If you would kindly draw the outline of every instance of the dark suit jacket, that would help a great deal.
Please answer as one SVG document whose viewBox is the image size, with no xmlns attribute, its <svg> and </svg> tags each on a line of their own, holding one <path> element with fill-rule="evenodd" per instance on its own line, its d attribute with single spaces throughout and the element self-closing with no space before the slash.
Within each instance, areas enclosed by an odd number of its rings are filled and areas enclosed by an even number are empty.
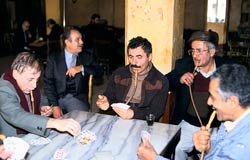
<svg viewBox="0 0 250 160">
<path fill-rule="evenodd" d="M 53 53 L 49 55 L 47 59 L 47 64 L 44 79 L 44 88 L 50 104 L 56 105 L 57 107 L 59 98 L 64 96 L 66 92 L 66 75 L 67 67 L 65 58 L 64 49 L 62 52 L 58 53 Z M 87 94 L 88 92 L 88 84 L 89 74 L 87 71 L 87 67 L 88 67 L 90 67 L 83 64 L 87 64 L 83 54 L 79 53 L 77 57 L 77 60 L 76 65 L 84 65 L 84 68 L 86 67 L 84 70 L 84 77 L 82 73 L 82 72 L 77 73 L 75 77 L 76 91 L 76 95 L 83 94 Z"/>
<path fill-rule="evenodd" d="M 23 30 L 22 29 L 18 29 L 15 33 L 14 37 L 14 41 L 15 51 L 17 53 L 24 51 L 26 51 L 24 48 L 25 46 L 28 47 L 30 46 L 28 44 L 32 42 L 34 40 L 33 37 L 29 38 L 28 35 L 27 31 L 26 34 L 27 40 L 27 44 L 25 43 L 25 39 Z"/>
</svg>

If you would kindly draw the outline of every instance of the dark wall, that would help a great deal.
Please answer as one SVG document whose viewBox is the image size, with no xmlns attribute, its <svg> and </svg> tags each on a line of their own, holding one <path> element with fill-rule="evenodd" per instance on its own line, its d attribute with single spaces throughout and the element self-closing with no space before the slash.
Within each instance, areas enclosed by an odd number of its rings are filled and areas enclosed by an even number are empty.
<svg viewBox="0 0 250 160">
<path fill-rule="evenodd" d="M 45 8 L 45 0 L 17 0 L 15 1 L 16 5 L 16 20 L 18 25 L 20 26 L 22 22 L 22 21 L 26 19 L 30 21 L 31 24 L 30 29 L 34 32 L 39 32 L 39 36 L 41 34 L 45 34 L 46 29 L 46 25 Z"/>
<path fill-rule="evenodd" d="M 31 32 L 36 35 L 37 31 L 40 37 L 46 35 L 46 27 L 45 6 L 45 0 L 0 0 L 0 17 L 1 21 L 0 26 L 0 56 L 4 56 L 12 54 L 13 49 L 12 41 L 13 43 L 14 33 L 18 26 L 19 27 L 20 27 L 23 20 L 29 20 L 31 24 L 30 28 Z M 8 5 L 10 1 L 12 5 L 13 4 L 14 8 L 10 9 Z M 10 24 L 12 23 L 13 25 Z"/>
</svg>

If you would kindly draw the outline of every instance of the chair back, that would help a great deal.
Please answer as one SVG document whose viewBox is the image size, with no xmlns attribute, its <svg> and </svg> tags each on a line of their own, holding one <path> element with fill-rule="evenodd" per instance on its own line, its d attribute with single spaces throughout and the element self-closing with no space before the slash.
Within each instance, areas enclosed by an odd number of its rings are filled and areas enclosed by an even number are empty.
<svg viewBox="0 0 250 160">
<path fill-rule="evenodd" d="M 171 120 L 175 105 L 175 97 L 176 93 L 174 92 L 169 91 L 167 95 L 167 101 L 165 106 L 165 110 L 163 115 L 160 119 L 159 122 L 164 123 L 165 123 L 169 124 Z"/>
<path fill-rule="evenodd" d="M 93 75 L 91 74 L 89 75 L 88 88 L 88 99 L 89 107 L 89 111 L 92 112 L 92 102 L 93 88 Z"/>
</svg>

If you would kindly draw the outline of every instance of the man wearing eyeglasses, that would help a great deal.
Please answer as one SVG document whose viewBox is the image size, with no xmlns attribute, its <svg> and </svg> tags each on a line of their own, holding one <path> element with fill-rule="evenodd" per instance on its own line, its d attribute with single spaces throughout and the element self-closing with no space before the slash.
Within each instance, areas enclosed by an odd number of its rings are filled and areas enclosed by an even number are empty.
<svg viewBox="0 0 250 160">
<path fill-rule="evenodd" d="M 216 50 L 218 43 L 218 37 L 216 32 L 208 31 L 197 31 L 192 34 L 189 42 L 191 45 L 191 49 L 187 51 L 191 56 L 176 61 L 175 69 L 166 75 L 169 80 L 170 84 L 170 90 L 175 91 L 176 93 L 176 100 L 175 107 L 172 120 L 172 123 L 177 124 L 181 127 L 181 137 L 175 151 L 175 160 L 184 160 L 188 158 L 188 154 L 193 150 L 192 136 L 194 132 L 200 129 L 201 124 L 206 125 L 213 109 L 206 104 L 209 95 L 208 90 L 209 83 L 210 81 L 210 77 L 217 68 L 226 62 L 223 58 L 216 56 Z M 196 114 L 190 97 L 190 90 L 192 93 L 197 111 L 200 117 L 200 121 Z M 220 124 L 216 120 L 212 125 L 212 127 L 216 127 Z"/>
</svg>

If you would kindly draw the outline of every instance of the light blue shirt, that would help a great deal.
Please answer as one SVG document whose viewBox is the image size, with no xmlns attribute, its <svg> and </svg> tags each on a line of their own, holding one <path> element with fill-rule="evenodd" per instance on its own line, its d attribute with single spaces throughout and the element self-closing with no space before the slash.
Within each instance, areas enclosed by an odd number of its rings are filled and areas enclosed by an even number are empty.
<svg viewBox="0 0 250 160">
<path fill-rule="evenodd" d="M 158 155 L 155 160 L 170 160 L 168 159 L 163 157 Z"/>
<path fill-rule="evenodd" d="M 236 160 L 249 160 L 250 154 L 250 114 L 248 114 L 248 115 L 238 122 L 236 126 L 229 132 L 227 132 L 227 130 L 224 124 L 225 123 L 222 123 L 218 131 L 216 139 L 212 140 L 211 143 L 211 148 L 210 150 L 205 157 L 205 160 L 229 160 L 227 159 Z"/>
<path fill-rule="evenodd" d="M 70 64 L 72 60 L 73 54 L 68 52 L 65 50 L 64 54 L 65 52 L 65 57 L 66 63 L 68 70 L 70 68 Z"/>
<path fill-rule="evenodd" d="M 68 70 L 70 68 L 71 60 L 72 62 L 73 53 L 67 52 L 65 48 L 65 52 L 63 53 L 65 53 L 65 57 L 66 63 Z M 82 64 L 82 69 L 81 70 L 83 76 L 84 74 L 84 68 Z M 77 55 L 78 57 L 78 54 Z"/>
</svg>

